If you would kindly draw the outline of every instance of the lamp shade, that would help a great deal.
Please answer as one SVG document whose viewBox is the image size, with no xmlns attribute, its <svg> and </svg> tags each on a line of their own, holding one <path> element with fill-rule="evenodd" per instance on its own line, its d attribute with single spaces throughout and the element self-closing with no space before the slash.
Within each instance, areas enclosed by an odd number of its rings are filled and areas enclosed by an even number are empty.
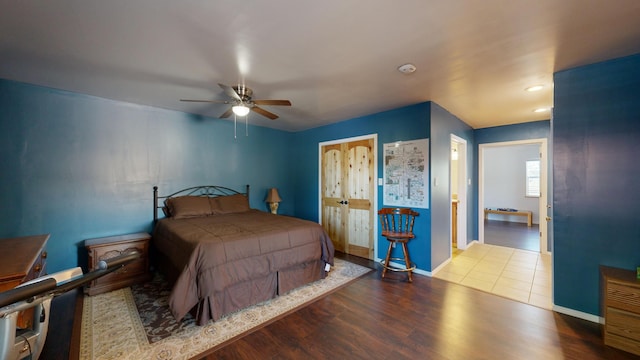
<svg viewBox="0 0 640 360">
<path fill-rule="evenodd" d="M 232 107 L 232 111 L 238 116 L 246 116 L 249 112 L 250 111 L 249 107 L 246 106 L 242 104 L 241 105 L 237 105 Z"/>
<path fill-rule="evenodd" d="M 267 197 L 265 201 L 269 203 L 274 203 L 281 202 L 282 200 L 280 197 L 276 188 L 270 188 L 268 192 Z"/>
</svg>

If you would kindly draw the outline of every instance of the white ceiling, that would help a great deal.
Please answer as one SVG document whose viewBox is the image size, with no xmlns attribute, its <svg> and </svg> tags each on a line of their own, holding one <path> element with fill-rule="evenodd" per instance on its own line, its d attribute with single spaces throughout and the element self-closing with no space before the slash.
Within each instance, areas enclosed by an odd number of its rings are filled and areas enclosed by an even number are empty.
<svg viewBox="0 0 640 360">
<path fill-rule="evenodd" d="M 296 131 L 424 101 L 434 101 L 475 128 L 549 119 L 549 113 L 533 113 L 534 108 L 553 106 L 552 75 L 557 71 L 640 52 L 640 0 L 400 0 L 336 0 L 314 1 L 295 0 L 245 1 L 93 0 L 20 1 L 0 0 L 0 77 L 112 99 L 216 117 L 227 110 L 227 105 L 179 102 L 180 98 L 227 99 L 217 84 L 245 84 L 254 90 L 254 99 L 290 99 L 293 107 L 263 106 L 281 117 L 273 122 L 252 112 L 249 123 L 285 130 Z M 414 63 L 418 70 L 409 76 L 396 71 L 403 63 Z M 534 84 L 546 85 L 542 91 L 530 94 L 523 89 Z"/>
</svg>

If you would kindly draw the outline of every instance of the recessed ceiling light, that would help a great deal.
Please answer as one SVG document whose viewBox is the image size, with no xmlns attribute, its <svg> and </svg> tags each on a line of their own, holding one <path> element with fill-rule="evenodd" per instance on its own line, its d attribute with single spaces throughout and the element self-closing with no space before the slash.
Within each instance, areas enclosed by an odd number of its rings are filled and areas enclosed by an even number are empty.
<svg viewBox="0 0 640 360">
<path fill-rule="evenodd" d="M 536 85 L 528 87 L 525 90 L 529 92 L 533 92 L 542 90 L 544 87 L 544 85 Z"/>
<path fill-rule="evenodd" d="M 533 111 L 533 112 L 538 113 L 546 112 L 549 111 L 549 108 L 538 108 L 534 110 Z"/>
<path fill-rule="evenodd" d="M 398 67 L 398 71 L 399 71 L 404 74 L 410 74 L 416 71 L 416 69 L 417 69 L 415 65 L 408 63 Z"/>
</svg>

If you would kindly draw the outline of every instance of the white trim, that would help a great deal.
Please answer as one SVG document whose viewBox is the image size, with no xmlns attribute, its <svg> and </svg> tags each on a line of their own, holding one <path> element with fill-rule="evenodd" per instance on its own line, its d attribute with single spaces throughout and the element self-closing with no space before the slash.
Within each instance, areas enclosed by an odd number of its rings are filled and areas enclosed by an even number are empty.
<svg viewBox="0 0 640 360">
<path fill-rule="evenodd" d="M 431 277 L 433 276 L 433 272 L 425 271 L 426 270 L 415 269 L 413 272 L 413 273 L 426 276 Z"/>
<path fill-rule="evenodd" d="M 425 270 L 422 270 L 417 268 L 411 272 L 430 277 L 432 277 L 434 273 L 435 275 L 435 271 L 430 272 Z M 391 261 L 389 263 L 390 266 L 395 267 L 402 269 L 405 268 L 405 264 L 401 263 L 398 263 Z M 380 263 L 384 260 L 383 259 L 376 257 L 375 260 L 376 262 Z"/>
<path fill-rule="evenodd" d="M 467 211 L 469 202 L 467 197 L 469 184 L 467 179 L 469 179 L 467 171 L 468 158 L 467 153 L 467 141 L 464 139 L 453 134 L 450 134 L 450 143 L 455 142 L 458 146 L 458 192 L 458 223 L 457 228 L 458 242 L 458 249 L 463 250 L 467 249 Z M 450 200 L 449 202 L 449 227 L 451 230 L 452 224 L 452 205 Z M 450 235 L 449 243 L 450 253 L 450 259 L 452 256 L 452 239 Z M 450 171 L 449 178 L 451 178 L 451 151 L 449 151 L 449 159 Z M 451 201 L 452 195 L 451 188 L 451 184 L 449 184 L 449 198 Z M 462 243 L 459 239 L 463 239 Z"/>
<path fill-rule="evenodd" d="M 377 215 L 378 203 L 378 142 L 377 133 L 353 137 L 320 142 L 318 148 L 318 223 L 322 224 L 322 174 L 322 147 L 328 145 L 338 144 L 355 141 L 373 139 L 373 173 L 374 179 L 373 210 L 375 213 L 373 217 L 374 234 L 373 235 L 374 258 L 378 257 L 378 222 L 375 215 L 376 213 Z"/>
<path fill-rule="evenodd" d="M 540 149 L 540 158 L 541 164 L 540 183 L 541 195 L 539 199 L 539 228 L 542 235 L 540 239 L 540 253 L 548 254 L 548 227 L 545 219 L 547 215 L 548 171 L 548 156 L 547 152 L 548 142 L 547 138 L 539 138 L 535 139 L 531 139 L 490 143 L 479 144 L 478 159 L 478 228 L 479 242 L 484 244 L 484 193 L 483 189 L 484 185 L 484 148 L 538 144 Z"/>
<path fill-rule="evenodd" d="M 604 318 L 599 316 L 583 312 L 568 308 L 560 306 L 554 304 L 552 310 L 557 312 L 578 318 L 596 323 L 604 324 Z"/>
<path fill-rule="evenodd" d="M 438 273 L 440 271 L 448 264 L 452 261 L 452 260 L 451 256 L 449 259 L 447 259 L 442 263 L 430 272 L 434 275 Z"/>
<path fill-rule="evenodd" d="M 469 243 L 467 249 L 471 247 L 472 245 L 479 244 L 479 241 L 477 239 L 473 239 L 475 240 L 471 240 L 473 241 Z"/>
</svg>

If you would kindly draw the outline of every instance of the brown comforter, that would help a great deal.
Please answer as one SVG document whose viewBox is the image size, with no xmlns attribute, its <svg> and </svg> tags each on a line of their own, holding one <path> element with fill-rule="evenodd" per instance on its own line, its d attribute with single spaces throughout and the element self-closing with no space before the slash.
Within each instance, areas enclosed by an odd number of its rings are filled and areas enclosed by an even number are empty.
<svg viewBox="0 0 640 360">
<path fill-rule="evenodd" d="M 170 294 L 169 305 L 176 319 L 182 319 L 188 311 L 200 302 L 213 301 L 213 294 L 220 293 L 232 285 L 262 278 L 279 271 L 322 259 L 326 263 L 333 265 L 334 248 L 331 241 L 321 225 L 313 222 L 291 217 L 275 215 L 253 209 L 247 212 L 181 219 L 163 219 L 158 222 L 154 230 L 153 242 L 157 249 L 171 259 L 175 268 L 182 270 Z"/>
</svg>

